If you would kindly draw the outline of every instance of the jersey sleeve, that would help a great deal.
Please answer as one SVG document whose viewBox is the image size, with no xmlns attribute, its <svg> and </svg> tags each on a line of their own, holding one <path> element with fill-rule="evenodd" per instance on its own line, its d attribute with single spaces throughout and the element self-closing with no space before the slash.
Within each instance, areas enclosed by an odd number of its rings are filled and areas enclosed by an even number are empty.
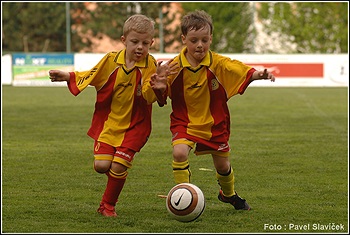
<svg viewBox="0 0 350 235">
<path fill-rule="evenodd" d="M 88 86 L 94 86 L 98 90 L 106 83 L 110 75 L 116 67 L 117 65 L 113 60 L 114 56 L 114 52 L 110 52 L 103 57 L 92 69 L 85 71 L 76 71 L 70 73 L 70 80 L 68 83 L 68 87 L 71 93 L 76 96 Z"/>
<path fill-rule="evenodd" d="M 215 55 L 213 66 L 214 68 L 220 83 L 223 85 L 226 91 L 228 99 L 237 94 L 243 94 L 246 89 L 250 83 L 250 79 L 255 69 L 237 60 L 231 59 L 225 56 Z"/>
</svg>

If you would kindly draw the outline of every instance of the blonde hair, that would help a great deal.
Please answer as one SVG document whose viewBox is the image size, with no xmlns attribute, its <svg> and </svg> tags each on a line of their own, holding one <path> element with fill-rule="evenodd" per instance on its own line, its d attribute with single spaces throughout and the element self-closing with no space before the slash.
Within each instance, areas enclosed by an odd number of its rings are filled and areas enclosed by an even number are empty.
<svg viewBox="0 0 350 235">
<path fill-rule="evenodd" d="M 135 14 L 130 17 L 125 21 L 123 29 L 123 35 L 126 36 L 132 31 L 134 31 L 138 33 L 147 33 L 153 37 L 155 29 L 154 30 L 155 21 L 150 18 L 144 15 L 140 14 Z"/>
</svg>

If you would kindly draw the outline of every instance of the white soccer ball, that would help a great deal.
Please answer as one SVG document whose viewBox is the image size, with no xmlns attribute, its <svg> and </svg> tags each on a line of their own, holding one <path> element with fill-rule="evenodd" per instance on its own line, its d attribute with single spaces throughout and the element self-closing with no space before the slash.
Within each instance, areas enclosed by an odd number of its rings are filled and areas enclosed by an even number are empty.
<svg viewBox="0 0 350 235">
<path fill-rule="evenodd" d="M 173 218 L 179 221 L 184 222 L 190 222 L 196 220 L 203 212 L 205 208 L 205 200 L 204 195 L 200 188 L 193 184 L 187 183 L 182 183 L 174 186 L 169 192 L 166 199 L 166 206 L 168 211 Z"/>
</svg>

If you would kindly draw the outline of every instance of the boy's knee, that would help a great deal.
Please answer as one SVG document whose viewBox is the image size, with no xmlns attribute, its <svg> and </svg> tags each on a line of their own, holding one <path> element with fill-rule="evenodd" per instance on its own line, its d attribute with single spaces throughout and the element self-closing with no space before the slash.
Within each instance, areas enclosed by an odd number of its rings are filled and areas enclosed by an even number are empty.
<svg viewBox="0 0 350 235">
<path fill-rule="evenodd" d="M 114 162 L 114 160 L 111 166 L 111 168 L 115 173 L 119 174 L 123 173 L 127 171 L 129 167 L 128 168 L 129 164 L 127 167 L 127 164 L 123 164 L 119 162 Z"/>
<path fill-rule="evenodd" d="M 177 144 L 179 145 L 175 145 L 173 149 L 173 158 L 175 162 L 182 162 L 187 160 L 188 159 L 188 155 L 191 148 L 187 145 L 183 144 Z"/>
<path fill-rule="evenodd" d="M 112 161 L 106 160 L 95 160 L 94 163 L 94 170 L 99 173 L 104 173 L 108 172 L 111 166 Z"/>
</svg>

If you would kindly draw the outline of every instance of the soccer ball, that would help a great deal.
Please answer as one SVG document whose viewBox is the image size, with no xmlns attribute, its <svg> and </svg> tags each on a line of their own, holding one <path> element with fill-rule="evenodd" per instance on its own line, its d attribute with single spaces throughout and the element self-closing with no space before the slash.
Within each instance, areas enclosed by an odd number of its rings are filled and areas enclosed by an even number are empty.
<svg viewBox="0 0 350 235">
<path fill-rule="evenodd" d="M 190 222 L 196 220 L 203 212 L 205 208 L 205 200 L 204 195 L 200 188 L 193 184 L 187 183 L 182 183 L 174 186 L 169 192 L 166 199 L 166 206 L 168 211 L 173 218 L 179 221 L 184 222 Z"/>
</svg>

